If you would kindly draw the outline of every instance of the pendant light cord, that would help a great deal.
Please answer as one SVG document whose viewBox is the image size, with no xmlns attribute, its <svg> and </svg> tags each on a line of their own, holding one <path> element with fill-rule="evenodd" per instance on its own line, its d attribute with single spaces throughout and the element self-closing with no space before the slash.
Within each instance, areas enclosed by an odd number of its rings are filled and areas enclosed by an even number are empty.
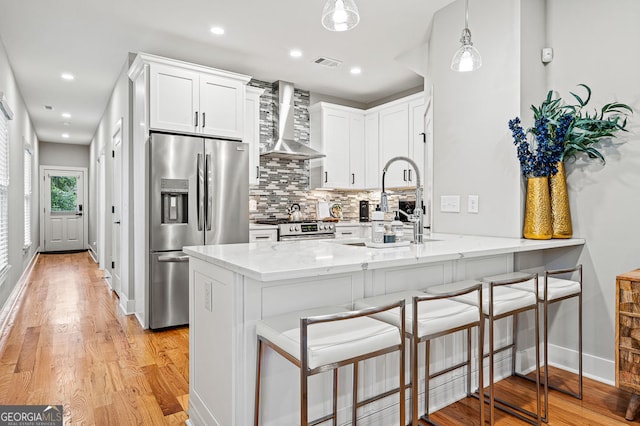
<svg viewBox="0 0 640 426">
<path fill-rule="evenodd" d="M 469 9 L 469 0 L 465 0 L 465 28 L 468 28 Z"/>
</svg>

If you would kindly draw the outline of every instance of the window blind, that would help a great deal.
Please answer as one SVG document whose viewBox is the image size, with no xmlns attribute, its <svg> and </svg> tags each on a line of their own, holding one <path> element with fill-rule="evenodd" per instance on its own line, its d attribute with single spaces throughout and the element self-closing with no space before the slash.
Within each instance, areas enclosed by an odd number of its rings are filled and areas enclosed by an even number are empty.
<svg viewBox="0 0 640 426">
<path fill-rule="evenodd" d="M 24 244 L 25 248 L 29 247 L 32 243 L 31 236 L 31 208 L 32 186 L 32 154 L 30 146 L 26 145 L 24 151 Z"/>
<path fill-rule="evenodd" d="M 8 260 L 8 225 L 9 165 L 9 147 L 8 124 L 8 117 L 5 110 L 0 107 L 0 278 L 9 267 Z"/>
</svg>

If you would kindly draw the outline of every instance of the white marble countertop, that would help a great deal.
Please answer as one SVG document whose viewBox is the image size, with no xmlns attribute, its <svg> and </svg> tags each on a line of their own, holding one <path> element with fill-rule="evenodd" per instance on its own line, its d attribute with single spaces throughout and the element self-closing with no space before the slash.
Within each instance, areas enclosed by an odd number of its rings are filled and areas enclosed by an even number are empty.
<svg viewBox="0 0 640 426">
<path fill-rule="evenodd" d="M 363 270 L 403 266 L 501 254 L 583 245 L 585 241 L 581 239 L 528 240 L 523 239 L 445 234 L 425 235 L 425 242 L 418 245 L 412 244 L 407 247 L 378 249 L 347 245 L 364 241 L 364 239 L 342 239 L 333 241 L 319 240 L 276 242 L 265 242 L 219 245 L 195 246 L 185 247 L 184 252 L 189 255 L 260 281 L 271 281 L 309 277 L 332 274 L 353 272 Z"/>
</svg>

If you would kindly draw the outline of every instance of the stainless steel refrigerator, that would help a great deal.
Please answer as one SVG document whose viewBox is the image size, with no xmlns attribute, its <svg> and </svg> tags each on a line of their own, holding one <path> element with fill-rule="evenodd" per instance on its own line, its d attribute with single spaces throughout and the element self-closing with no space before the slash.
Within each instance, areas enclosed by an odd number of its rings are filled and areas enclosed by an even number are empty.
<svg viewBox="0 0 640 426">
<path fill-rule="evenodd" d="M 170 134 L 152 133 L 150 140 L 149 250 L 149 262 L 150 285 L 149 290 L 149 323 L 151 329 L 187 324 L 189 319 L 188 306 L 188 256 L 181 251 L 184 246 L 248 242 L 248 145 L 240 142 Z"/>
</svg>

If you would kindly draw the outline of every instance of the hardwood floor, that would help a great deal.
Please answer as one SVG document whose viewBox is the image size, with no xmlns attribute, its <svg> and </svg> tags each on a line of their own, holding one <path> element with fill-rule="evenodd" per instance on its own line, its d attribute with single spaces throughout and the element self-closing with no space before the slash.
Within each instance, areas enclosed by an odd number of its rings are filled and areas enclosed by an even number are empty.
<svg viewBox="0 0 640 426">
<path fill-rule="evenodd" d="M 133 316 L 124 316 L 117 307 L 118 299 L 102 279 L 102 274 L 87 253 L 40 255 L 26 286 L 0 335 L 0 404 L 60 404 L 64 406 L 65 425 L 183 425 L 187 419 L 188 395 L 188 331 L 186 327 L 159 332 L 143 331 Z M 550 392 L 550 425 L 613 425 L 640 424 L 640 420 L 626 422 L 624 416 L 629 395 L 610 386 L 585 378 L 584 399 L 580 401 L 558 392 Z M 443 425 L 477 425 L 478 400 L 467 398 L 432 414 L 432 419 Z M 531 404 L 535 396 L 531 382 L 518 378 L 511 378 L 498 383 L 496 392 Z M 576 387 L 574 374 L 553 369 L 554 383 L 563 382 Z M 497 410 L 497 426 L 527 424 Z"/>
<path fill-rule="evenodd" d="M 0 339 L 0 404 L 60 404 L 64 406 L 64 424 L 104 425 L 183 425 L 187 419 L 188 395 L 188 327 L 178 328 L 160 332 L 143 331 L 133 316 L 125 316 L 117 307 L 118 299 L 108 288 L 97 266 L 86 253 L 40 255 L 27 284 L 27 288 L 21 296 Z"/>
</svg>

